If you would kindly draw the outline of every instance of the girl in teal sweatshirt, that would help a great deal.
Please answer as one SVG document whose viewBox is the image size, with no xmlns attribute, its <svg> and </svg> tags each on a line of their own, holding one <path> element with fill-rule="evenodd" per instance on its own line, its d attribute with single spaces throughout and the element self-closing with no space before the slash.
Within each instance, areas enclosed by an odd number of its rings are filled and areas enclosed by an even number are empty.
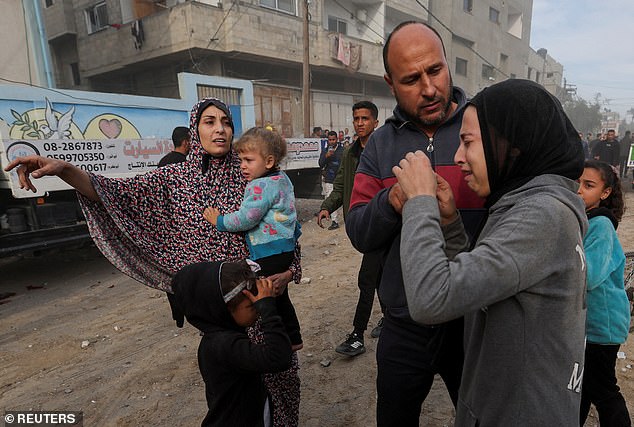
<svg viewBox="0 0 634 427">
<path fill-rule="evenodd" d="M 585 363 L 580 412 L 580 426 L 584 425 L 591 403 L 595 405 L 601 426 L 632 426 L 625 401 L 619 390 L 615 373 L 615 364 L 620 345 L 626 341 L 630 322 L 630 307 L 624 287 L 624 273 L 625 257 L 616 233 L 616 229 L 624 211 L 624 201 L 618 176 L 608 163 L 589 159 L 585 165 L 578 192 L 584 201 L 589 221 L 589 229 L 584 238 L 584 247 L 587 266 L 587 318 L 586 322 L 587 338 L 585 356 Z"/>
</svg>

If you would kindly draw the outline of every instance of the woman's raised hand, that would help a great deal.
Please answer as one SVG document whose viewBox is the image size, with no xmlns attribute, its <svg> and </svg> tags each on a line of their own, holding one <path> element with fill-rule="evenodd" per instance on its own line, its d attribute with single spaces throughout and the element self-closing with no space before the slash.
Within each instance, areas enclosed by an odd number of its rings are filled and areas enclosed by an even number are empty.
<svg viewBox="0 0 634 427">
<path fill-rule="evenodd" d="M 419 150 L 414 153 L 407 153 L 404 159 L 399 162 L 398 166 L 394 166 L 392 170 L 396 177 L 406 200 L 408 200 L 416 196 L 425 195 L 436 196 L 437 181 L 429 159 L 426 154 Z"/>
</svg>

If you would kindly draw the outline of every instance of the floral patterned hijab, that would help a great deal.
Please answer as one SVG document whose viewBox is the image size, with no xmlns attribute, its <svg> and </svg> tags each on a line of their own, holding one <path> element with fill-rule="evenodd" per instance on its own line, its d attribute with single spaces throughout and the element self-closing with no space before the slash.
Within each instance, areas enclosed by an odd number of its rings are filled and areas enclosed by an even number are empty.
<svg viewBox="0 0 634 427">
<path fill-rule="evenodd" d="M 126 274 L 148 286 L 165 291 L 171 291 L 171 278 L 182 267 L 195 262 L 245 259 L 249 254 L 242 234 L 220 232 L 202 217 L 203 210 L 209 206 L 216 206 L 223 214 L 239 209 L 246 183 L 240 171 L 240 160 L 233 149 L 225 157 L 215 158 L 206 153 L 202 147 L 198 131 L 198 124 L 202 111 L 212 104 L 226 113 L 233 125 L 229 109 L 221 100 L 207 97 L 192 107 L 190 118 L 191 150 L 185 162 L 170 165 L 130 178 L 112 178 L 91 174 L 91 181 L 101 200 L 97 203 L 78 195 L 88 223 L 90 233 L 97 246 L 110 262 Z"/>
</svg>

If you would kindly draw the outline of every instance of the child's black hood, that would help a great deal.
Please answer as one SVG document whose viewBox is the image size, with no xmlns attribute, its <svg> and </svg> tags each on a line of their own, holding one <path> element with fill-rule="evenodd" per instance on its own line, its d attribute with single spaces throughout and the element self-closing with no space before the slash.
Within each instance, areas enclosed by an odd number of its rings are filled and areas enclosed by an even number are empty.
<svg viewBox="0 0 634 427">
<path fill-rule="evenodd" d="M 587 213 L 588 220 L 595 217 L 599 216 L 603 216 L 607 217 L 611 221 L 614 228 L 616 230 L 618 226 L 618 222 L 612 213 L 610 209 L 603 207 L 599 207 L 588 210 Z"/>
<path fill-rule="evenodd" d="M 223 262 L 202 262 L 185 266 L 173 277 L 172 284 L 174 305 L 172 309 L 184 314 L 188 322 L 204 333 L 208 333 L 213 331 L 230 329 L 240 331 L 245 330 L 236 324 L 224 301 L 220 284 L 220 272 Z"/>
</svg>

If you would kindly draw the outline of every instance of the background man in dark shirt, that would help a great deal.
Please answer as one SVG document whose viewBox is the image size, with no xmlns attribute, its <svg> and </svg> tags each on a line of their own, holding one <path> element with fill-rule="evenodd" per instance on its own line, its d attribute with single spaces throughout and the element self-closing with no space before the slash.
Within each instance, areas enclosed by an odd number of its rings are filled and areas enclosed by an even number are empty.
<svg viewBox="0 0 634 427">
<path fill-rule="evenodd" d="M 189 129 L 186 127 L 175 127 L 172 134 L 172 139 L 174 146 L 174 150 L 163 157 L 159 162 L 158 167 L 162 167 L 168 164 L 177 163 L 185 161 L 190 148 L 190 138 Z"/>
<path fill-rule="evenodd" d="M 606 139 L 597 143 L 592 150 L 592 156 L 594 159 L 603 161 L 608 163 L 615 167 L 619 167 L 620 155 L 620 147 L 619 143 L 616 139 L 615 131 L 611 129 L 608 130 Z"/>
</svg>

